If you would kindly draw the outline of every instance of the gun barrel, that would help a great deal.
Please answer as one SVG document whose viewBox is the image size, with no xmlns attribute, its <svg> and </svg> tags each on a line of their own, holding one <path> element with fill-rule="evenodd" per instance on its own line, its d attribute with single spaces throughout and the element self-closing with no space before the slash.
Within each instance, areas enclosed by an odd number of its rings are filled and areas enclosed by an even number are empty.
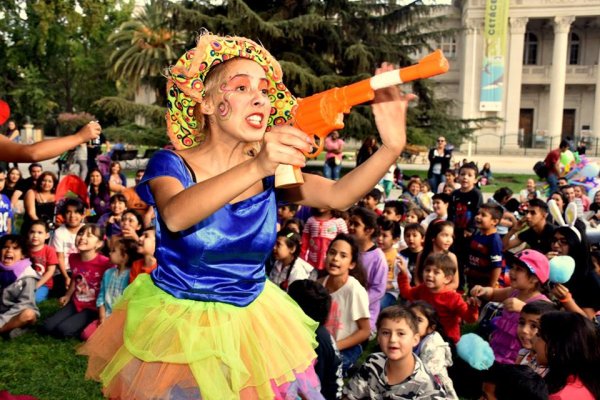
<svg viewBox="0 0 600 400">
<path fill-rule="evenodd" d="M 370 79 L 370 83 L 373 90 L 379 89 L 412 81 L 442 74 L 448 71 L 449 65 L 441 50 L 436 51 L 423 58 L 419 63 L 414 65 L 376 75 Z"/>
</svg>

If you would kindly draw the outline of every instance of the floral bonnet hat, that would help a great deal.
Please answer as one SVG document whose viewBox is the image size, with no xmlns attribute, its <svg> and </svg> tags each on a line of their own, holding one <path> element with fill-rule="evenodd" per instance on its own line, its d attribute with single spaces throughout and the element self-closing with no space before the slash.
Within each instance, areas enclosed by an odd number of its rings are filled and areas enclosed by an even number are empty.
<svg viewBox="0 0 600 400">
<path fill-rule="evenodd" d="M 167 110 L 166 118 L 168 135 L 175 148 L 180 149 L 193 147 L 204 141 L 204 135 L 199 128 L 193 112 L 195 105 L 203 101 L 205 94 L 204 80 L 212 68 L 232 58 L 241 57 L 255 61 L 264 69 L 269 84 L 268 93 L 271 104 L 271 111 L 268 123 L 267 130 L 273 126 L 283 124 L 292 119 L 293 110 L 298 106 L 296 100 L 283 83 L 281 67 L 272 55 L 260 45 L 249 39 L 242 37 L 223 37 L 208 33 L 201 35 L 195 48 L 186 52 L 167 72 Z"/>
</svg>

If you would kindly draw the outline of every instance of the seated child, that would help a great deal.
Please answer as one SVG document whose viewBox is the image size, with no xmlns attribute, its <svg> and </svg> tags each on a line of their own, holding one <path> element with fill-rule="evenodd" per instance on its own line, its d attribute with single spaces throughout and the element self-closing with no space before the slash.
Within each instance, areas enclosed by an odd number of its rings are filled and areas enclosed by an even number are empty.
<svg viewBox="0 0 600 400">
<path fill-rule="evenodd" d="M 391 305 L 396 304 L 399 292 L 398 293 L 397 283 L 396 260 L 398 256 L 398 252 L 395 245 L 399 239 L 400 233 L 400 226 L 398 222 L 388 220 L 381 216 L 378 218 L 377 222 L 379 229 L 379 234 L 377 240 L 377 246 L 383 251 L 388 268 L 386 292 L 381 301 L 381 309 Z"/>
<path fill-rule="evenodd" d="M 492 367 L 483 374 L 482 395 L 480 400 L 548 400 L 548 389 L 543 379 L 531 369 L 521 365 L 511 365 L 495 363 Z"/>
<path fill-rule="evenodd" d="M 286 291 L 290 284 L 297 280 L 309 279 L 313 280 L 317 280 L 317 270 L 313 268 L 310 264 L 299 257 L 301 246 L 301 236 L 293 231 L 282 230 L 277 233 L 275 245 L 273 250 L 273 254 L 275 261 L 269 275 L 269 279 L 283 290 Z"/>
<path fill-rule="evenodd" d="M 315 371 L 321 383 L 321 393 L 325 399 L 336 399 L 341 398 L 343 383 L 341 357 L 336 345 L 335 341 L 325 327 L 331 306 L 331 297 L 327 291 L 320 283 L 309 280 L 297 280 L 290 284 L 288 291 L 289 296 L 300 306 L 307 316 L 319 323 L 316 333 L 316 338 L 318 345 L 315 351 L 317 354 L 317 360 L 315 366 Z"/>
<path fill-rule="evenodd" d="M 156 232 L 154 226 L 150 226 L 144 230 L 138 242 L 137 251 L 142 257 L 133 261 L 130 273 L 130 283 L 141 273 L 151 273 L 157 266 L 157 260 L 154 256 L 156 243 Z"/>
<path fill-rule="evenodd" d="M 503 302 L 503 308 L 500 317 L 495 319 L 495 328 L 490 338 L 490 344 L 495 354 L 496 362 L 510 364 L 515 363 L 521 346 L 517 334 L 517 330 L 520 313 L 525 304 L 538 300 L 549 301 L 547 297 L 541 292 L 543 284 L 547 283 L 549 276 L 549 262 L 545 255 L 537 251 L 528 249 L 513 255 L 506 253 L 509 257 L 507 263 L 511 266 L 510 273 L 510 287 L 500 289 L 476 285 L 471 290 L 471 295 L 483 298 L 488 301 Z"/>
<path fill-rule="evenodd" d="M 456 344 L 460 337 L 460 324 L 462 320 L 471 323 L 476 321 L 478 316 L 478 305 L 476 299 L 470 298 L 468 303 L 463 300 L 462 296 L 454 290 L 448 288 L 456 272 L 456 264 L 449 255 L 443 254 L 432 254 L 425 260 L 422 276 L 424 282 L 415 287 L 410 287 L 407 267 L 404 262 L 399 262 L 400 273 L 398 279 L 398 284 L 401 297 L 407 300 L 424 300 L 433 306 L 440 318 L 440 322 L 448 336 Z"/>
<path fill-rule="evenodd" d="M 104 230 L 96 224 L 86 224 L 77 232 L 76 243 L 79 253 L 71 254 L 70 261 L 73 277 L 66 295 L 60 298 L 59 302 L 63 307 L 43 323 L 43 330 L 47 333 L 57 337 L 79 337 L 84 329 L 98 317 L 98 309 L 96 305 L 97 298 L 103 274 L 112 265 L 107 257 L 101 254 L 100 250 L 104 245 Z"/>
<path fill-rule="evenodd" d="M 278 231 L 281 230 L 283 224 L 288 220 L 294 218 L 300 206 L 296 204 L 285 204 L 278 206 L 277 217 L 278 222 L 277 223 Z"/>
<path fill-rule="evenodd" d="M 106 232 L 107 239 L 114 235 L 117 235 L 121 233 L 121 218 L 123 214 L 127 209 L 126 197 L 118 193 L 110 196 L 110 211 L 101 216 L 98 221 L 97 224 L 102 227 Z"/>
<path fill-rule="evenodd" d="M 24 239 L 17 235 L 8 235 L 0 237 L 0 334 L 13 338 L 21 335 L 24 331 L 24 327 L 33 324 L 39 316 L 39 311 L 35 301 L 35 287 L 39 277 L 31 266 L 31 262 L 26 256 L 27 247 Z"/>
<path fill-rule="evenodd" d="M 38 220 L 31 222 L 28 234 L 28 251 L 32 266 L 40 276 L 40 278 L 36 285 L 36 305 L 47 299 L 50 291 L 53 287 L 53 278 L 58 262 L 58 258 L 54 248 L 44 243 L 49 237 L 48 224 L 44 221 Z"/>
<path fill-rule="evenodd" d="M 374 212 L 378 215 L 382 215 L 382 210 L 378 207 L 382 197 L 382 193 L 378 188 L 374 188 L 364 196 L 363 201 L 365 207 L 370 210 Z"/>
<path fill-rule="evenodd" d="M 366 287 L 366 278 L 359 260 L 359 250 L 354 238 L 347 234 L 340 234 L 329 245 L 325 262 L 328 275 L 321 281 L 323 285 L 332 296 L 332 304 L 329 316 L 325 327 L 335 339 L 342 358 L 342 366 L 344 373 L 357 361 L 362 351 L 361 344 L 369 338 L 371 330 L 369 320 L 370 316 L 369 309 L 369 301 Z"/>
<path fill-rule="evenodd" d="M 359 248 L 359 259 L 366 275 L 367 289 L 369 300 L 369 309 L 371 317 L 370 321 L 371 331 L 375 333 L 376 316 L 379 314 L 381 301 L 385 294 L 388 274 L 388 268 L 385 257 L 381 249 L 377 248 L 375 242 L 378 235 L 377 215 L 372 211 L 364 207 L 355 207 L 352 212 L 349 225 L 349 233 L 355 238 Z"/>
<path fill-rule="evenodd" d="M 538 334 L 540 321 L 542 315 L 552 311 L 557 311 L 553 303 L 545 301 L 535 301 L 525 305 L 521 311 L 518 323 L 517 334 L 522 347 L 518 354 L 515 364 L 530 366 L 533 370 L 543 377 L 547 373 L 547 368 L 538 365 L 535 355 L 532 350 L 533 346 L 533 341 Z"/>
<path fill-rule="evenodd" d="M 425 229 L 419 224 L 407 224 L 404 229 L 404 241 L 406 242 L 407 248 L 400 251 L 400 254 L 407 263 L 408 270 L 411 276 L 411 284 L 414 284 L 414 274 L 418 258 L 422 252 L 424 247 Z"/>
<path fill-rule="evenodd" d="M 397 305 L 388 307 L 382 311 L 377 320 L 377 340 L 382 352 L 371 354 L 357 372 L 348 382 L 344 390 L 344 394 L 349 400 L 360 399 L 448 399 L 447 394 L 444 388 L 438 381 L 426 368 L 421 360 L 413 352 L 413 348 L 418 345 L 420 338 L 418 332 L 417 321 L 413 312 L 402 306 Z"/>
<path fill-rule="evenodd" d="M 114 241 L 111 247 L 109 255 L 110 262 L 116 266 L 106 270 L 102 278 L 100 289 L 96 302 L 98 309 L 98 319 L 89 324 L 82 333 L 81 338 L 86 341 L 112 312 L 112 309 L 123 293 L 125 289 L 129 284 L 131 264 L 140 257 L 137 251 L 137 244 L 135 240 L 126 238 L 121 238 Z"/>
<path fill-rule="evenodd" d="M 590 319 L 579 314 L 570 312 L 554 311 L 542 315 L 538 334 L 533 341 L 533 348 L 539 365 L 549 369 L 544 378 L 548 388 L 549 400 L 591 400 L 600 398 L 600 382 L 598 378 L 598 371 L 600 371 L 600 350 L 598 331 Z"/>
<path fill-rule="evenodd" d="M 421 359 L 428 371 L 438 378 L 446 389 L 449 399 L 458 399 L 453 383 L 448 374 L 448 367 L 453 366 L 452 351 L 438 315 L 433 306 L 424 301 L 413 301 L 408 304 L 408 308 L 414 313 L 417 319 L 418 331 L 420 337 L 420 341 L 418 345 L 414 350 L 415 354 Z"/>
<path fill-rule="evenodd" d="M 59 297 L 64 295 L 70 284 L 72 274 L 69 262 L 70 255 L 78 252 L 75 242 L 77 234 L 82 225 L 85 212 L 85 206 L 82 201 L 76 198 L 67 198 L 60 209 L 60 213 L 65 223 L 55 230 L 50 243 L 50 246 L 55 249 L 58 259 L 58 270 L 53 279 L 53 295 Z"/>
<path fill-rule="evenodd" d="M 438 193 L 432 196 L 432 206 L 433 212 L 420 222 L 424 229 L 427 229 L 430 223 L 434 221 L 441 220 L 447 220 L 448 214 L 448 207 L 451 200 L 451 196 L 447 194 L 443 193 Z"/>
</svg>

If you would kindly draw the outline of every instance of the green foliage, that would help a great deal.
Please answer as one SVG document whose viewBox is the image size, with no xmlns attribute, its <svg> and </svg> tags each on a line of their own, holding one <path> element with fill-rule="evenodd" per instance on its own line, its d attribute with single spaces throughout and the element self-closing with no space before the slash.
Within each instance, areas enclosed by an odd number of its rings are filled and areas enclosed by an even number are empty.
<svg viewBox="0 0 600 400">
<path fill-rule="evenodd" d="M 69 0 L 35 1 L 7 0 L 0 3 L 0 59 L 0 93 L 7 93 L 5 99 L 11 104 L 14 118 L 21 122 L 28 115 L 37 125 L 43 125 L 45 121 L 54 117 L 57 112 L 85 111 L 97 98 L 116 93 L 115 82 L 108 78 L 108 57 L 110 50 L 107 38 L 131 14 L 133 2 L 128 0 L 106 0 L 101 2 L 90 0 Z"/>
</svg>

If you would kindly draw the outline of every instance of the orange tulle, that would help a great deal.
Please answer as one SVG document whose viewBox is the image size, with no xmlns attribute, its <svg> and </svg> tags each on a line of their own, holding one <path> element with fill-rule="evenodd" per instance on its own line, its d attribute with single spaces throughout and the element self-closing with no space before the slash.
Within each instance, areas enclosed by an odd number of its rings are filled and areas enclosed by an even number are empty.
<svg viewBox="0 0 600 400">
<path fill-rule="evenodd" d="M 274 285 L 268 283 L 260 297 L 248 306 L 242 308 L 220 303 L 211 303 L 176 299 L 154 286 L 148 275 L 140 275 L 128 289 L 112 313 L 78 352 L 90 357 L 86 376 L 102 382 L 105 396 L 116 399 L 270 399 L 287 397 L 277 388 L 283 385 L 288 391 L 290 385 L 319 388 L 312 366 L 316 343 L 314 336 L 315 322 L 309 319 L 287 295 Z M 304 393 L 305 397 L 312 398 L 310 394 Z"/>
</svg>

